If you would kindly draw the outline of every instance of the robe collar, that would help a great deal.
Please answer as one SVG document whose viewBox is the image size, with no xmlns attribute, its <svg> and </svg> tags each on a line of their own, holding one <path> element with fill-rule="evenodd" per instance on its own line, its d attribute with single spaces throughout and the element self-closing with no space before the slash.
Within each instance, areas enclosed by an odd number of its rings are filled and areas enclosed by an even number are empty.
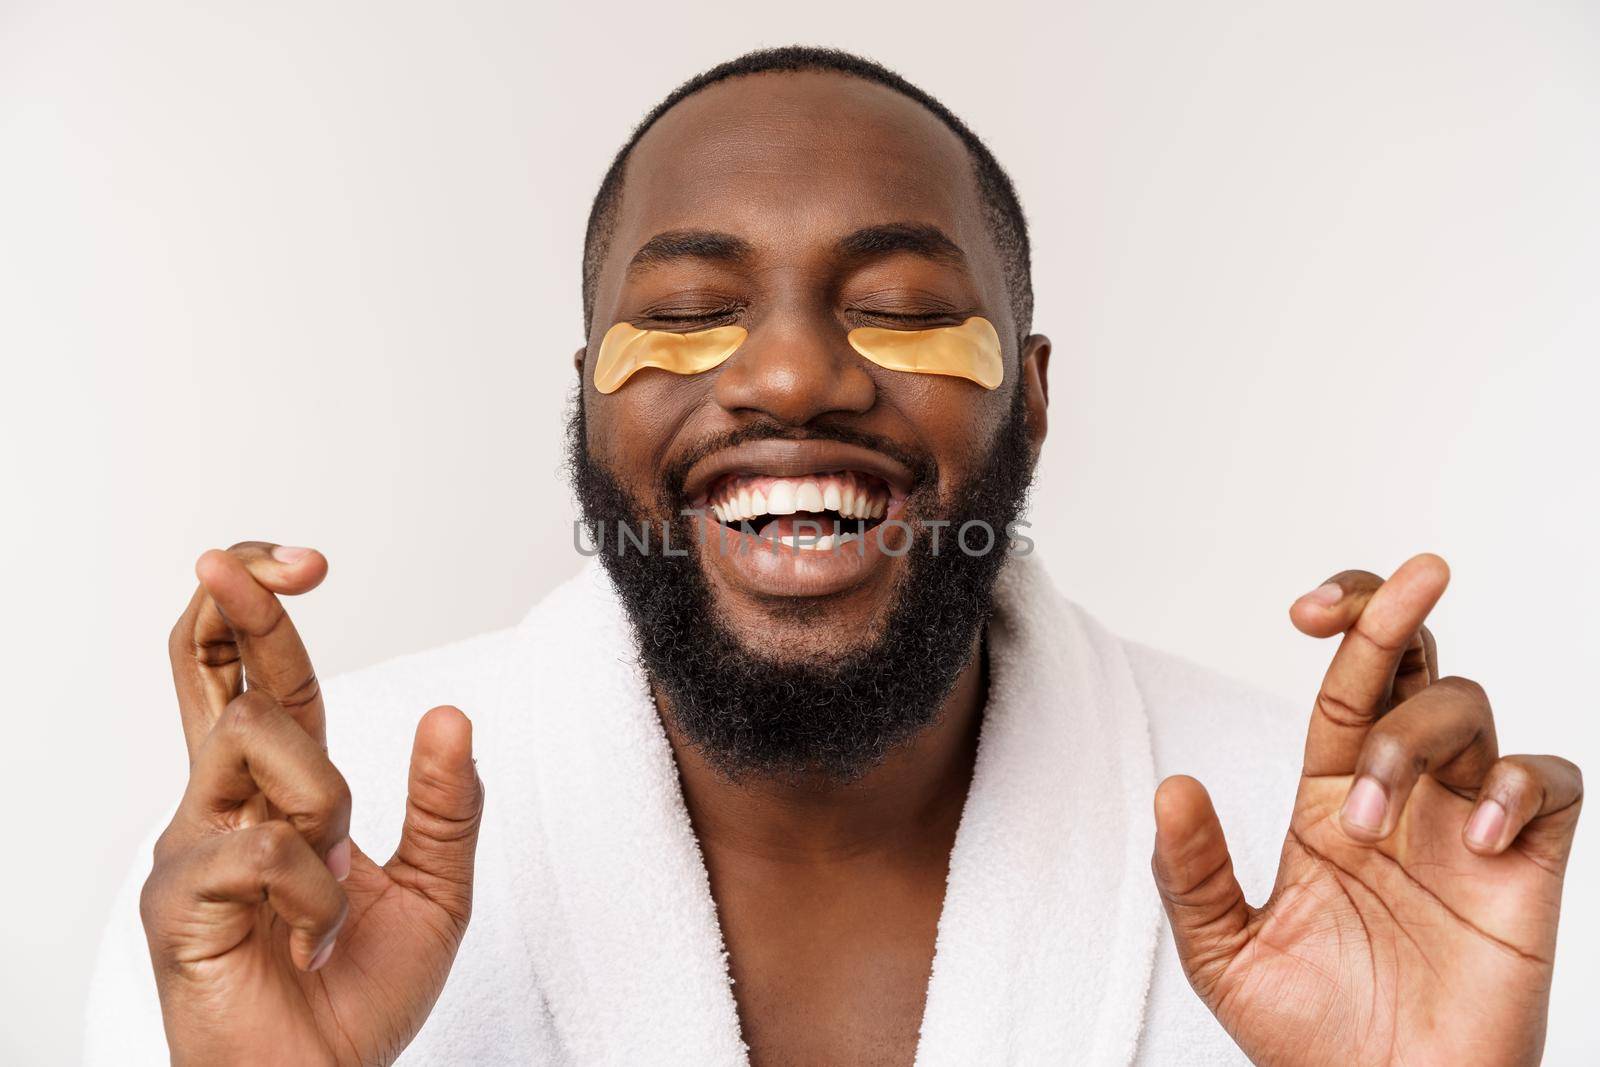
<svg viewBox="0 0 1600 1067">
<path fill-rule="evenodd" d="M 918 1067 L 982 1063 L 1126 1064 L 1135 1055 L 1161 915 L 1149 874 L 1154 776 L 1147 716 L 1121 642 L 1058 594 L 1039 561 L 1013 556 L 1001 577 L 988 636 L 990 680 L 974 773 L 953 850 L 917 1056 Z M 592 560 L 585 571 L 542 601 L 517 628 L 518 661 L 512 666 L 510 752 L 524 767 L 493 800 L 514 830 L 503 842 L 523 939 L 553 1027 L 575 1063 L 737 1065 L 748 1063 L 708 876 L 683 800 L 674 759 L 637 660 L 624 611 L 604 571 Z"/>
</svg>

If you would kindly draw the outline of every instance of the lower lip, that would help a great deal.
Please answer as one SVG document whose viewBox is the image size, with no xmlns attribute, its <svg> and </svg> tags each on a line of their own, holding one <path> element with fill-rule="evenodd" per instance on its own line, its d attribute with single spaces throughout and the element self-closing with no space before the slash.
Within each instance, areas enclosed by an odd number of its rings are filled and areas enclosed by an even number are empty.
<svg viewBox="0 0 1600 1067">
<path fill-rule="evenodd" d="M 791 598 L 820 597 L 840 594 L 887 571 L 904 552 L 910 536 L 904 524 L 888 525 L 899 516 L 892 509 L 881 523 L 867 531 L 862 538 L 827 548 L 798 548 L 772 538 L 747 534 L 725 526 L 710 515 L 702 515 L 699 545 L 708 569 L 722 575 L 727 581 L 754 595 Z M 885 550 L 883 534 L 888 526 L 889 550 Z"/>
</svg>

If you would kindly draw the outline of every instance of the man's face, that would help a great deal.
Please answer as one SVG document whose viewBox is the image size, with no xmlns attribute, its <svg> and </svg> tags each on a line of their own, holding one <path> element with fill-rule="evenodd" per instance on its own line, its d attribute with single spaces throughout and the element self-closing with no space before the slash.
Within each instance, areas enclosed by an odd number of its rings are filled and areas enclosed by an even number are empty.
<svg viewBox="0 0 1600 1067">
<path fill-rule="evenodd" d="M 976 476 L 1017 407 L 1025 412 L 1029 467 L 1043 438 L 1045 339 L 1033 336 L 1020 346 L 1002 271 L 967 148 L 923 107 L 882 86 L 834 73 L 796 73 L 736 78 L 704 90 L 669 110 L 636 145 L 597 288 L 587 350 L 579 353 L 588 456 L 652 517 L 709 504 L 744 485 L 760 489 L 769 477 L 830 476 L 883 504 L 883 519 L 943 517 Z M 839 551 L 766 546 L 741 552 L 740 534 L 722 535 L 709 509 L 697 534 L 708 539 L 695 556 L 719 624 L 745 648 L 777 662 L 822 662 L 869 646 L 879 637 L 901 593 L 911 558 L 886 552 L 877 535 Z M 973 315 L 991 320 L 1004 347 L 1005 380 L 993 391 L 961 378 L 885 370 L 859 356 L 845 338 L 860 325 L 908 331 L 958 325 Z M 712 371 L 688 376 L 645 369 L 609 395 L 594 388 L 593 359 L 608 328 L 623 320 L 641 329 L 691 332 L 736 323 L 749 332 L 733 357 Z M 751 525 L 770 534 L 790 532 L 782 519 L 759 517 Z M 895 550 L 904 535 L 890 530 L 884 540 Z M 940 547 L 953 550 L 953 528 Z"/>
</svg>

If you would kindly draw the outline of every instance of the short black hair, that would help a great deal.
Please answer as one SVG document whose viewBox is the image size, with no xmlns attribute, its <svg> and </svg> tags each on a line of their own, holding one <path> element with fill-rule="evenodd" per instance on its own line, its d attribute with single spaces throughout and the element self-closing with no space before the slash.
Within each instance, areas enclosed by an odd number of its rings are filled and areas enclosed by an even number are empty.
<svg viewBox="0 0 1600 1067">
<path fill-rule="evenodd" d="M 682 83 L 641 120 L 611 162 L 593 202 L 586 227 L 582 271 L 582 296 L 586 335 L 592 320 L 598 275 L 609 245 L 621 197 L 627 159 L 643 135 L 673 106 L 710 85 L 736 77 L 771 72 L 838 72 L 888 87 L 928 109 L 961 139 L 971 156 L 988 226 L 1002 258 L 1005 280 L 1019 338 L 1029 334 L 1033 307 L 1029 237 L 1025 217 L 1012 181 L 980 138 L 938 100 L 878 62 L 838 49 L 799 45 L 755 50 L 711 68 Z"/>
</svg>

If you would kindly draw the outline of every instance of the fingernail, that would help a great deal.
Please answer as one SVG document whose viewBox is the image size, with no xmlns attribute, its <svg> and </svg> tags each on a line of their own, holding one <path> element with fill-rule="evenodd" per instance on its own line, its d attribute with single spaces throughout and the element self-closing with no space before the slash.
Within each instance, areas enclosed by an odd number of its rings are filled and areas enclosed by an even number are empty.
<svg viewBox="0 0 1600 1067">
<path fill-rule="evenodd" d="M 318 970 L 329 960 L 336 943 L 336 937 L 330 937 L 326 943 L 319 949 L 312 959 L 307 969 L 312 972 Z"/>
<path fill-rule="evenodd" d="M 1322 585 L 1302 596 L 1300 599 L 1326 606 L 1336 605 L 1344 596 L 1343 588 L 1336 583 L 1330 582 Z"/>
<path fill-rule="evenodd" d="M 1498 842 L 1507 820 L 1506 809 L 1495 799 L 1484 799 L 1472 814 L 1467 824 L 1466 833 L 1469 842 L 1484 848 L 1491 848 Z"/>
<path fill-rule="evenodd" d="M 278 562 L 288 564 L 294 563 L 305 557 L 311 551 L 310 548 L 278 545 L 273 547 L 270 554 Z"/>
<path fill-rule="evenodd" d="M 343 882 L 348 876 L 351 868 L 351 840 L 347 837 L 331 848 L 325 858 L 326 865 L 337 881 Z"/>
<path fill-rule="evenodd" d="M 1378 831 L 1383 825 L 1387 802 L 1385 790 L 1377 781 L 1367 775 L 1357 780 L 1347 795 L 1342 811 L 1344 821 L 1355 827 L 1369 831 Z"/>
</svg>

